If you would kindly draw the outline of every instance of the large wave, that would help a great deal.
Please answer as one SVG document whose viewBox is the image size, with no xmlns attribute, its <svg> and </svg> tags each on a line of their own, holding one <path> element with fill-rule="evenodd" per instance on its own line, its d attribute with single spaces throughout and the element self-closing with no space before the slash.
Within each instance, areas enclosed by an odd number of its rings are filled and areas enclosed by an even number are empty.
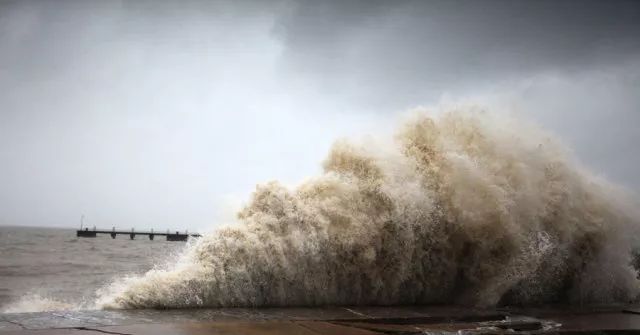
<svg viewBox="0 0 640 335">
<path fill-rule="evenodd" d="M 258 186 L 249 203 L 238 214 L 238 223 L 205 236 L 188 248 L 175 268 L 152 270 L 142 276 L 119 280 L 101 291 L 97 304 L 103 308 L 167 308 L 244 306 L 382 305 L 451 303 L 488 306 L 498 304 L 618 302 L 636 299 L 640 286 L 630 259 L 639 218 L 625 193 L 579 167 L 553 137 L 526 123 L 468 108 L 432 115 L 422 110 L 400 128 L 393 140 L 354 144 L 344 140 L 335 143 L 323 165 L 325 172 L 291 190 L 275 181 Z"/>
</svg>

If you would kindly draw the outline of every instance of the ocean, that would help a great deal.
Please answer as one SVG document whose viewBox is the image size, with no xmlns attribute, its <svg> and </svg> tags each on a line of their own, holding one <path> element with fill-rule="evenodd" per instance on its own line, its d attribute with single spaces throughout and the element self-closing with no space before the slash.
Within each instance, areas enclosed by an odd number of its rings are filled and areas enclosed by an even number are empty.
<svg viewBox="0 0 640 335">
<path fill-rule="evenodd" d="M 147 238 L 140 236 L 133 240 L 121 235 L 114 239 L 107 235 L 100 235 L 95 238 L 77 238 L 75 229 L 66 229 L 0 226 L 0 312 L 25 312 L 52 309 L 56 306 L 42 306 L 49 304 L 81 306 L 88 306 L 95 300 L 96 290 L 122 276 L 143 274 L 157 264 L 163 264 L 174 255 L 185 247 L 186 242 L 169 242 L 161 238 L 151 241 Z"/>
</svg>

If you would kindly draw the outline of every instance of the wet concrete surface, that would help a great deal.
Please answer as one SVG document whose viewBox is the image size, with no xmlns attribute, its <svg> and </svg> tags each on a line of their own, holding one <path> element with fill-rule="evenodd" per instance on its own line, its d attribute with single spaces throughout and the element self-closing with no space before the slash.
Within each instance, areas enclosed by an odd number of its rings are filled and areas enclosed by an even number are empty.
<svg viewBox="0 0 640 335">
<path fill-rule="evenodd" d="M 623 334 L 640 333 L 640 306 L 570 307 L 476 309 L 442 306 L 370 307 L 286 308 L 243 308 L 172 310 L 76 311 L 9 314 L 0 314 L 0 335 L 52 334 L 56 335 L 79 334 L 124 334 L 133 335 L 192 334 L 231 334 L 253 335 L 272 334 L 331 335 L 335 334 L 356 335 L 391 334 L 543 334 L 551 333 L 566 334 Z"/>
</svg>

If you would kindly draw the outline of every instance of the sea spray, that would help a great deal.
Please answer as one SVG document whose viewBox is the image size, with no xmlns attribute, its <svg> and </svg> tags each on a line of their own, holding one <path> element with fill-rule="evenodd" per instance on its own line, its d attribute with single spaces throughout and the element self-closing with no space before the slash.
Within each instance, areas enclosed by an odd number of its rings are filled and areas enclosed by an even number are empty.
<svg viewBox="0 0 640 335">
<path fill-rule="evenodd" d="M 640 293 L 636 272 L 630 263 L 639 217 L 622 191 L 579 167 L 556 140 L 534 126 L 512 119 L 466 107 L 434 115 L 422 110 L 400 128 L 393 140 L 365 144 L 337 141 L 324 162 L 324 172 L 293 189 L 271 182 L 258 186 L 247 205 L 238 214 L 238 223 L 204 236 L 186 250 L 174 268 L 152 270 L 142 276 L 123 278 L 100 290 L 97 305 L 103 308 L 164 308 L 254 306 L 377 305 L 453 303 L 486 306 L 501 304 L 620 302 L 632 300 Z"/>
<path fill-rule="evenodd" d="M 75 304 L 61 301 L 34 293 L 35 294 L 27 294 L 22 296 L 16 301 L 7 306 L 0 309 L 0 313 L 24 313 L 48 311 L 65 310 L 75 310 L 82 309 L 82 304 Z"/>
</svg>

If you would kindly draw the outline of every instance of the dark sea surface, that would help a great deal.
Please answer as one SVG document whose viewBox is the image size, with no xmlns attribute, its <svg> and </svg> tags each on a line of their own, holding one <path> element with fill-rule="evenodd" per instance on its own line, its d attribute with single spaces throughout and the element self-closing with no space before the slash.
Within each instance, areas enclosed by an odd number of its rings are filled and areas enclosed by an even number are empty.
<svg viewBox="0 0 640 335">
<path fill-rule="evenodd" d="M 164 264 L 185 246 L 186 242 L 168 242 L 160 236 L 151 242 L 146 236 L 138 236 L 134 241 L 120 234 L 115 240 L 108 235 L 100 235 L 95 238 L 77 238 L 75 229 L 62 229 L 0 226 L 0 312 L 8 310 L 26 297 L 37 296 L 37 300 L 48 299 L 76 304 L 83 301 L 93 301 L 97 289 L 109 283 L 114 279 L 129 274 L 141 274 L 151 269 L 155 264 Z"/>
</svg>

